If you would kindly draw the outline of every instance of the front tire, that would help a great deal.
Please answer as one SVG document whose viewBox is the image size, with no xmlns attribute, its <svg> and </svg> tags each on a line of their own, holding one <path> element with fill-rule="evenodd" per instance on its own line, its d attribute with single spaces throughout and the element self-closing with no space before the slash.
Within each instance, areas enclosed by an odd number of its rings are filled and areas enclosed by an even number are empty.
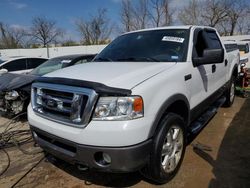
<svg viewBox="0 0 250 188">
<path fill-rule="evenodd" d="M 150 160 L 146 168 L 142 171 L 145 176 L 150 179 L 157 183 L 163 184 L 167 182 L 173 178 L 178 171 L 182 162 L 185 151 L 186 145 L 186 138 L 185 125 L 183 120 L 178 114 L 169 113 L 162 119 L 159 125 L 159 128 L 156 133 L 153 144 L 153 148 L 151 153 Z"/>
</svg>

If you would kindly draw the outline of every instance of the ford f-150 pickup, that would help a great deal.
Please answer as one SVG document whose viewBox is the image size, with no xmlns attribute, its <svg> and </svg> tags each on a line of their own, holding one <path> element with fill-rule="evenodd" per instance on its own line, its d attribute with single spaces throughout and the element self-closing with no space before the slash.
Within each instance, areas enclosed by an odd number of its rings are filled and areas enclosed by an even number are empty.
<svg viewBox="0 0 250 188">
<path fill-rule="evenodd" d="M 215 114 L 220 105 L 231 106 L 235 96 L 235 80 L 237 76 L 238 60 L 229 57 L 216 30 L 210 27 L 192 26 L 174 26 L 141 30 L 123 34 L 110 43 L 92 62 L 56 71 L 39 78 L 32 86 L 31 103 L 28 108 L 28 118 L 31 130 L 35 141 L 46 151 L 57 157 L 72 163 L 94 169 L 109 172 L 126 172 L 139 170 L 147 177 L 158 183 L 164 183 L 171 179 L 177 172 L 181 164 L 190 135 L 197 134 Z"/>
</svg>

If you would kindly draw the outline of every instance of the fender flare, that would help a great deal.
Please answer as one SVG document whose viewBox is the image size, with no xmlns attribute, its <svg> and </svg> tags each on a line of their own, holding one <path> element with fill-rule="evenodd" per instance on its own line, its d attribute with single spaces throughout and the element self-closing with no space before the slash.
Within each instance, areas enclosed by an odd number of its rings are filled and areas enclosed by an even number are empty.
<svg viewBox="0 0 250 188">
<path fill-rule="evenodd" d="M 158 125 L 164 114 L 171 105 L 178 101 L 180 101 L 184 102 L 188 110 L 187 120 L 185 122 L 186 126 L 188 126 L 190 122 L 190 106 L 188 100 L 185 95 L 181 94 L 177 94 L 173 95 L 166 100 L 159 109 L 156 116 L 149 133 L 148 138 L 150 138 L 154 136 L 156 129 L 157 131 Z"/>
<path fill-rule="evenodd" d="M 233 68 L 231 73 L 231 77 L 232 77 L 232 74 L 233 76 L 236 69 L 237 75 L 236 75 L 238 78 L 238 66 L 240 65 L 235 64 Z M 231 79 L 231 78 L 230 78 L 230 79 Z"/>
</svg>

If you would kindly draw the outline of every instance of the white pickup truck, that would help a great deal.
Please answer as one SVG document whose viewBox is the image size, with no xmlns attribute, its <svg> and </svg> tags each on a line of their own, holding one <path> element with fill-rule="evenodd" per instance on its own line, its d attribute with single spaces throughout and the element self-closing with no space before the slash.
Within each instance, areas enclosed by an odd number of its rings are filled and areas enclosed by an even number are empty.
<svg viewBox="0 0 250 188">
<path fill-rule="evenodd" d="M 230 107 L 234 100 L 235 82 L 238 73 L 237 69 L 238 59 L 230 59 L 215 29 L 209 27 L 191 26 L 176 26 L 143 30 L 127 33 L 120 36 L 110 44 L 95 58 L 94 62 L 78 65 L 51 73 L 38 79 L 32 86 L 31 103 L 28 108 L 28 119 L 34 139 L 44 150 L 59 158 L 75 164 L 98 170 L 110 172 L 126 172 L 140 170 L 147 177 L 158 183 L 165 183 L 177 173 L 182 161 L 189 136 L 198 133 L 214 115 L 218 107 L 223 103 Z"/>
</svg>

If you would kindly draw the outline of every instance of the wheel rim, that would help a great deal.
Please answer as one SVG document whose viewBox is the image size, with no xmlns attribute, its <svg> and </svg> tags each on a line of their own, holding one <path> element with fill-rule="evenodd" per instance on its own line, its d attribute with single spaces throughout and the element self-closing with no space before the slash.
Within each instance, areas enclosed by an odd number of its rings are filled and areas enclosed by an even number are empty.
<svg viewBox="0 0 250 188">
<path fill-rule="evenodd" d="M 176 168 L 181 158 L 183 150 L 183 133 L 182 129 L 178 126 L 176 125 L 172 125 L 174 126 L 171 126 L 166 135 L 162 149 L 161 156 L 161 163 L 163 168 L 165 172 L 169 173 L 173 172 Z"/>
<path fill-rule="evenodd" d="M 231 103 L 234 99 L 235 93 L 235 86 L 234 82 L 232 82 L 230 92 L 230 101 Z"/>
</svg>

